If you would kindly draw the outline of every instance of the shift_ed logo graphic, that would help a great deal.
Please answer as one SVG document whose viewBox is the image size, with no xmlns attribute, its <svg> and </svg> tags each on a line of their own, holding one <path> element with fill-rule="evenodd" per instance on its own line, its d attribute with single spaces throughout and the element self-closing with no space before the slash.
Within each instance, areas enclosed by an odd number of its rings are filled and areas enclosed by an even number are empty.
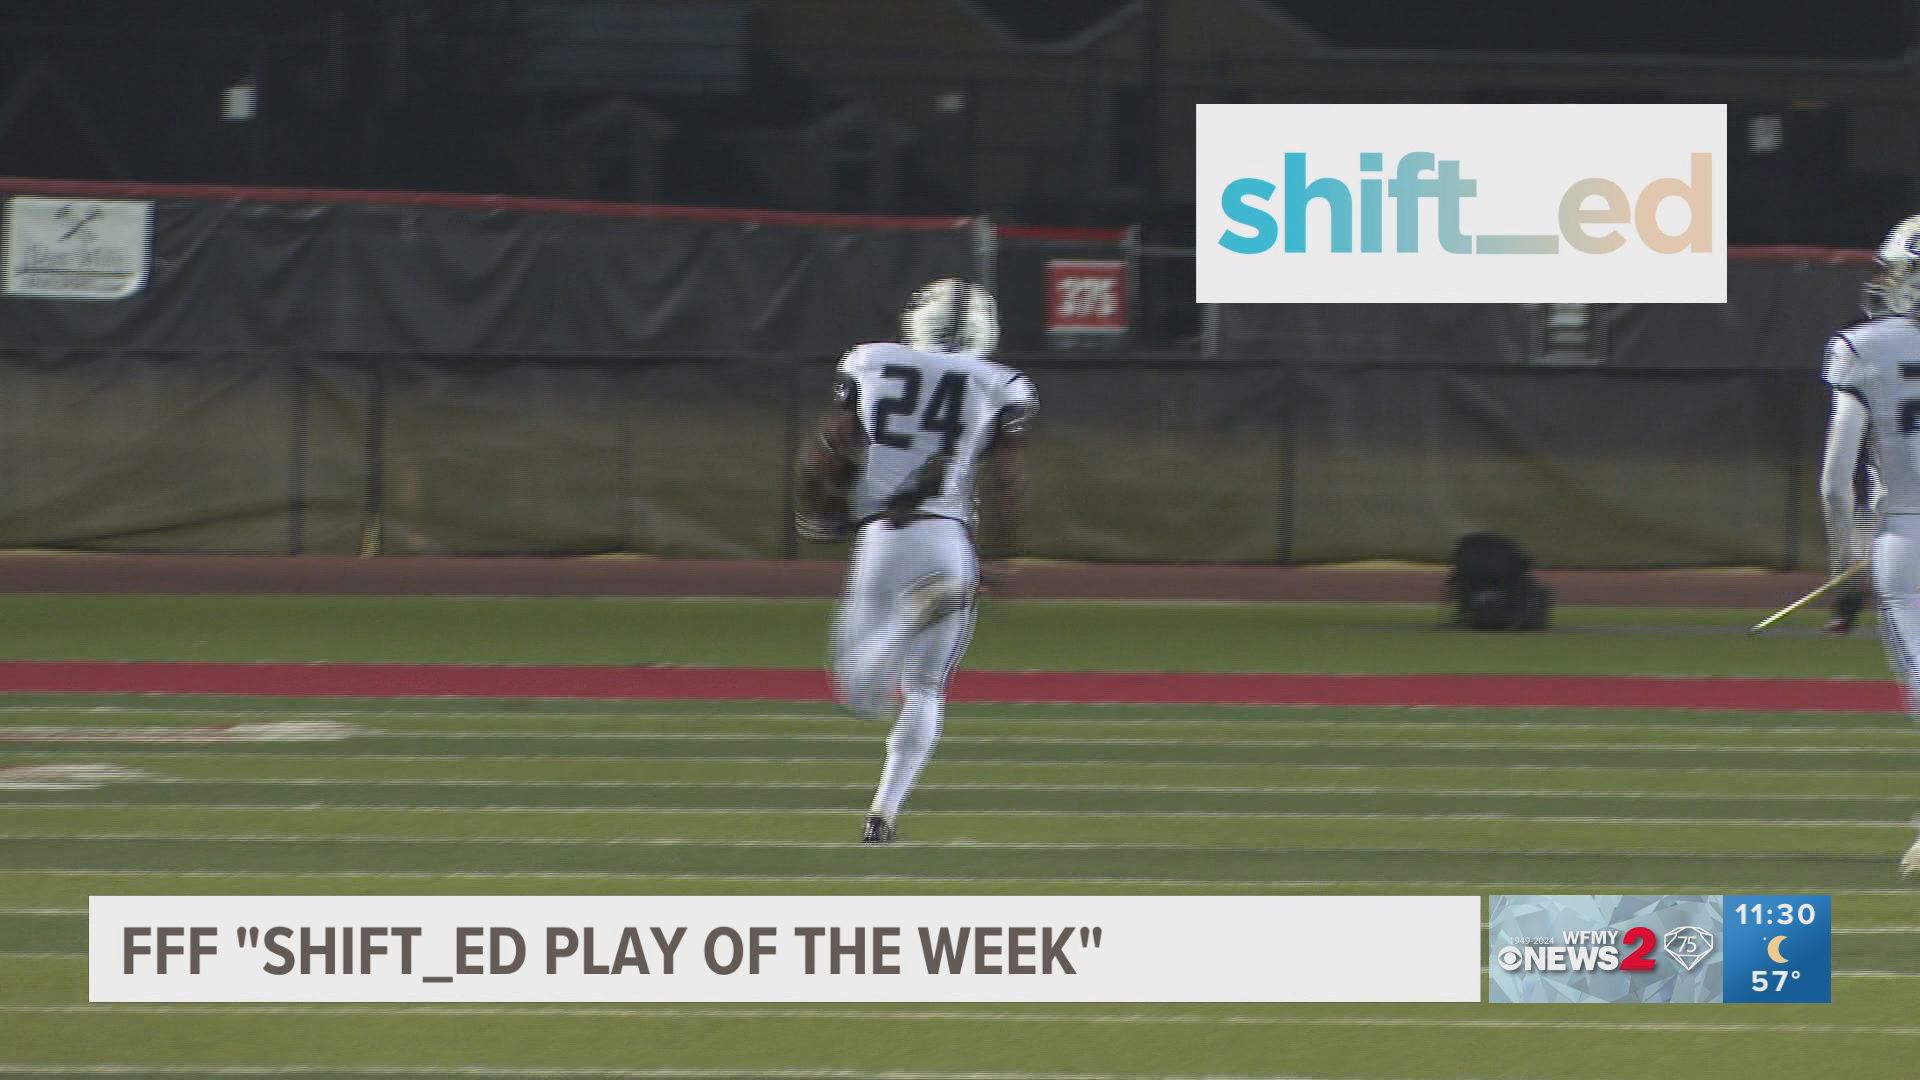
<svg viewBox="0 0 1920 1080">
<path fill-rule="evenodd" d="M 1428 197 L 1435 201 L 1439 248 L 1454 255 L 1551 255 L 1559 251 L 1562 238 L 1575 250 L 1594 255 L 1615 252 L 1628 242 L 1618 227 L 1629 223 L 1642 244 L 1659 254 L 1712 251 L 1712 155 L 1698 152 L 1689 155 L 1690 179 L 1662 178 L 1650 182 L 1631 202 L 1622 186 L 1604 177 L 1586 177 L 1569 186 L 1559 202 L 1558 233 L 1466 235 L 1461 228 L 1461 200 L 1475 197 L 1478 182 L 1461 174 L 1461 162 L 1422 151 L 1401 155 L 1392 179 L 1364 178 L 1359 181 L 1359 252 L 1382 253 L 1382 187 L 1394 202 L 1395 252 L 1408 253 L 1420 251 L 1421 203 Z M 1247 231 L 1224 230 L 1216 242 L 1229 251 L 1249 255 L 1270 251 L 1282 230 L 1275 216 L 1284 205 L 1284 250 L 1293 254 L 1308 251 L 1307 220 L 1310 202 L 1324 201 L 1330 221 L 1329 251 L 1354 252 L 1354 191 L 1345 183 L 1331 176 L 1308 180 L 1306 153 L 1286 153 L 1282 186 L 1251 176 L 1229 182 L 1222 195 L 1222 213 Z M 1657 218 L 1663 200 L 1682 199 L 1689 213 L 1685 230 L 1674 235 L 1664 232 Z M 1361 174 L 1380 174 L 1384 155 L 1373 150 L 1358 155 Z"/>
<path fill-rule="evenodd" d="M 1196 116 L 1196 295 L 1200 302 L 1365 302 L 1592 303 L 1725 302 L 1725 107 L 1720 105 L 1231 105 L 1201 105 Z"/>
</svg>

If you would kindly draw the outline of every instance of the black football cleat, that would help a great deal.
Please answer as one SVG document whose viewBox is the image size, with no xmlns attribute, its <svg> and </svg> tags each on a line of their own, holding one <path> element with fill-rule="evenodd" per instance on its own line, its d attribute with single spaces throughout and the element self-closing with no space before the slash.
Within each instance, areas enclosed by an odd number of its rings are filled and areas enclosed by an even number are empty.
<svg viewBox="0 0 1920 1080">
<path fill-rule="evenodd" d="M 1823 633 L 1832 636 L 1847 636 L 1852 632 L 1864 607 L 1865 598 L 1863 593 L 1850 591 L 1842 594 L 1836 601 L 1831 619 L 1823 628 Z"/>
<path fill-rule="evenodd" d="M 878 815 L 869 815 L 866 819 L 861 839 L 861 844 L 890 844 L 896 839 L 897 831 L 893 823 Z"/>
</svg>

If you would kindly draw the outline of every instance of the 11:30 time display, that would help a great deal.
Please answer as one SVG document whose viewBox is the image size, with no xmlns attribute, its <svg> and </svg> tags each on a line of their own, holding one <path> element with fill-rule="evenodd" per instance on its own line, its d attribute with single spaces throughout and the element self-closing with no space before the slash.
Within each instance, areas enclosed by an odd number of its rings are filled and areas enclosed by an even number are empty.
<svg viewBox="0 0 1920 1080">
<path fill-rule="evenodd" d="M 1741 925 L 1775 926 L 1813 925 L 1817 921 L 1818 913 L 1815 905 L 1809 903 L 1793 904 L 1785 902 L 1771 905 L 1755 902 L 1736 905 Z"/>
</svg>

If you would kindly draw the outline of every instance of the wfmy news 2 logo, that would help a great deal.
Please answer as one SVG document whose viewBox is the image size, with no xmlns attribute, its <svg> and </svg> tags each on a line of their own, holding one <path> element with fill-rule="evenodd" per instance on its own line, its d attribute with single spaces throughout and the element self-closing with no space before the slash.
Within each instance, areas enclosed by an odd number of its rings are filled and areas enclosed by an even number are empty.
<svg viewBox="0 0 1920 1080">
<path fill-rule="evenodd" d="M 1573 303 L 1722 303 L 1726 296 L 1726 134 L 1724 105 L 1200 105 L 1196 116 L 1196 298 L 1203 303 Z"/>
<path fill-rule="evenodd" d="M 1676 926 L 1659 935 L 1643 924 L 1624 929 L 1612 928 L 1563 929 L 1558 940 L 1550 937 L 1519 940 L 1500 948 L 1494 960 L 1501 971 L 1596 972 L 1653 972 L 1659 965 L 1655 950 L 1657 944 L 1682 971 L 1690 971 L 1713 954 L 1717 936 L 1710 929 L 1689 925 Z"/>
</svg>

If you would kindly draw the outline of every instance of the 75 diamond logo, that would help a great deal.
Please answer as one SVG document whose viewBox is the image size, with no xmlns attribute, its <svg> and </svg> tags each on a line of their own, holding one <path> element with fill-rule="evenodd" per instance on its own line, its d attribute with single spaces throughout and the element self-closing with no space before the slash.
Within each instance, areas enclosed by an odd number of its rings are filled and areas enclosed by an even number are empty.
<svg viewBox="0 0 1920 1080">
<path fill-rule="evenodd" d="M 1713 933 L 1705 928 L 1689 925 L 1683 925 L 1669 929 L 1663 937 L 1663 949 L 1670 956 L 1686 971 L 1690 972 L 1712 954 L 1715 942 Z"/>
</svg>

